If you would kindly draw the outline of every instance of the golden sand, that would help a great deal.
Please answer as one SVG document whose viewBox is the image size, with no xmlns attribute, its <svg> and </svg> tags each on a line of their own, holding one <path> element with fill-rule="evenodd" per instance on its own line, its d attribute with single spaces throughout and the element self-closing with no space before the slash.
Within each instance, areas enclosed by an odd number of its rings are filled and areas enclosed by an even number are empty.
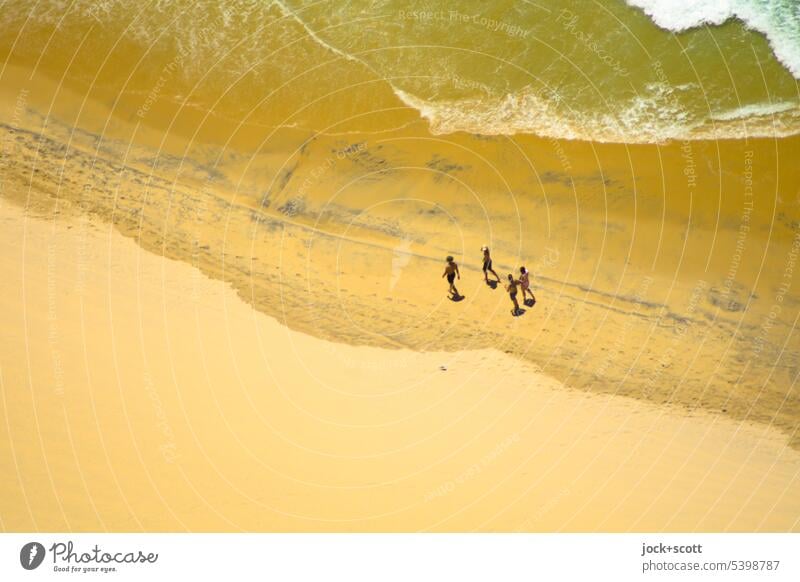
<svg viewBox="0 0 800 582">
<path fill-rule="evenodd" d="M 675 143 L 633 146 L 458 134 L 434 137 L 423 119 L 386 91 L 375 106 L 391 108 L 351 126 L 347 119 L 322 131 L 233 117 L 223 105 L 207 109 L 158 98 L 141 118 L 134 108 L 147 79 L 120 96 L 81 86 L 71 75 L 45 77 L 30 64 L 5 64 L 0 87 L 0 138 L 4 243 L 2 381 L 6 438 L 2 438 L 2 527 L 8 530 L 604 530 L 796 530 L 798 525 L 798 313 L 800 138 Z M 529 266 L 539 303 L 513 319 L 507 294 L 483 284 L 480 245 L 490 245 L 500 275 Z M 463 302 L 449 302 L 441 274 L 448 253 L 461 264 Z"/>
<path fill-rule="evenodd" d="M 245 304 L 226 284 L 209 279 L 190 266 L 149 253 L 104 224 L 89 219 L 42 220 L 5 204 L 0 215 L 3 249 L 2 416 L 0 510 L 3 529 L 14 531 L 252 531 L 492 531 L 697 530 L 796 531 L 800 526 L 800 455 L 780 432 L 766 426 L 617 396 L 592 395 L 569 389 L 532 366 L 496 349 L 423 353 L 334 343 L 290 330 Z"/>
</svg>

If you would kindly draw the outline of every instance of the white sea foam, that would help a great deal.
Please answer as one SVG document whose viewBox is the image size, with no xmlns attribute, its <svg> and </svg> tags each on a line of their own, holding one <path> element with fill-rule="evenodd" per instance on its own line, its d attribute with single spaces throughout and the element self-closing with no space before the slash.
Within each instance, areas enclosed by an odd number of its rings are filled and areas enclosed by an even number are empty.
<svg viewBox="0 0 800 582">
<path fill-rule="evenodd" d="M 746 105 L 732 110 L 716 112 L 711 114 L 711 118 L 715 120 L 722 121 L 742 120 L 760 117 L 773 116 L 777 114 L 794 111 L 796 116 L 800 116 L 797 103 L 783 102 L 771 104 L 756 104 Z"/>
<path fill-rule="evenodd" d="M 795 103 L 755 104 L 715 113 L 707 120 L 696 120 L 681 108 L 669 87 L 661 84 L 651 84 L 647 95 L 643 95 L 622 103 L 615 103 L 612 108 L 602 112 L 589 112 L 555 106 L 556 99 L 530 91 L 498 98 L 451 101 L 427 101 L 401 90 L 395 91 L 404 103 L 418 110 L 429 123 L 433 133 L 442 135 L 461 131 L 486 135 L 509 135 L 530 133 L 549 138 L 618 143 L 657 143 L 682 139 L 736 139 L 744 137 L 782 137 L 797 134 L 800 127 L 800 109 Z"/>
<path fill-rule="evenodd" d="M 642 9 L 659 27 L 678 32 L 705 25 L 719 25 L 732 18 L 738 18 L 749 28 L 762 33 L 766 36 L 775 55 L 787 68 L 795 78 L 800 78 L 800 1 L 796 0 L 627 0 L 628 4 Z"/>
</svg>

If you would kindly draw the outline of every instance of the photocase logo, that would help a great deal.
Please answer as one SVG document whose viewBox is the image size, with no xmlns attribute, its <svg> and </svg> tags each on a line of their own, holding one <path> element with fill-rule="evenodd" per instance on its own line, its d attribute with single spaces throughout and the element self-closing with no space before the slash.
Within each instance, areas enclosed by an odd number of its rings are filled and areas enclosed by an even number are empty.
<svg viewBox="0 0 800 582">
<path fill-rule="evenodd" d="M 20 552 L 20 562 L 23 568 L 27 570 L 35 570 L 44 560 L 46 551 L 43 545 L 37 542 L 29 542 L 23 546 Z"/>
</svg>

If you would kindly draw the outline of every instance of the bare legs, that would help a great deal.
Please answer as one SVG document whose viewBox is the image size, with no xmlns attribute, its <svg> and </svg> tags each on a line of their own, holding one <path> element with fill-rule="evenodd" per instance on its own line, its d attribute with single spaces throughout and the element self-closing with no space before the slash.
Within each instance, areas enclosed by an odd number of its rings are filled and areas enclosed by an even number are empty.
<svg viewBox="0 0 800 582">
<path fill-rule="evenodd" d="M 488 276 L 488 272 L 491 272 L 497 280 L 497 282 L 501 282 L 500 278 L 495 271 L 491 268 L 484 268 L 483 272 L 484 272 L 485 279 L 486 283 L 489 283 Z"/>
<path fill-rule="evenodd" d="M 527 288 L 528 289 L 523 289 L 523 300 L 528 295 L 526 294 L 530 294 L 531 300 L 535 303 L 536 303 L 536 299 L 531 289 Z"/>
</svg>

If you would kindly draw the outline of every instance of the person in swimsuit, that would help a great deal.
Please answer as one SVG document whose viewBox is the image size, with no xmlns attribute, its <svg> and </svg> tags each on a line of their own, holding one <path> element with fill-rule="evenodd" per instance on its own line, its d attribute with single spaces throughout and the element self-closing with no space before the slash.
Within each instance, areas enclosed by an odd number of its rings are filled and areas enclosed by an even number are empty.
<svg viewBox="0 0 800 582">
<path fill-rule="evenodd" d="M 520 278 L 519 278 L 523 292 L 523 301 L 525 300 L 526 294 L 530 294 L 531 299 L 535 304 L 536 299 L 530 287 L 529 276 L 529 272 L 523 265 L 520 269 Z"/>
<path fill-rule="evenodd" d="M 513 278 L 512 274 L 508 274 L 508 282 L 506 286 L 506 290 L 508 291 L 510 298 L 514 305 L 513 315 L 518 315 L 520 311 L 519 305 L 516 297 L 518 291 L 517 286 L 522 284 L 520 281 Z"/>
<path fill-rule="evenodd" d="M 488 272 L 491 272 L 496 278 L 498 283 L 502 280 L 500 278 L 497 274 L 492 267 L 492 261 L 489 249 L 486 245 L 480 248 L 483 252 L 483 270 L 485 278 L 486 283 L 489 284 L 488 276 Z"/>
<path fill-rule="evenodd" d="M 456 275 L 460 281 L 460 274 L 459 269 L 452 256 L 447 256 L 446 259 L 447 263 L 442 278 L 446 276 L 449 284 L 449 291 L 454 298 L 460 297 L 460 294 L 454 284 L 454 282 Z"/>
</svg>

